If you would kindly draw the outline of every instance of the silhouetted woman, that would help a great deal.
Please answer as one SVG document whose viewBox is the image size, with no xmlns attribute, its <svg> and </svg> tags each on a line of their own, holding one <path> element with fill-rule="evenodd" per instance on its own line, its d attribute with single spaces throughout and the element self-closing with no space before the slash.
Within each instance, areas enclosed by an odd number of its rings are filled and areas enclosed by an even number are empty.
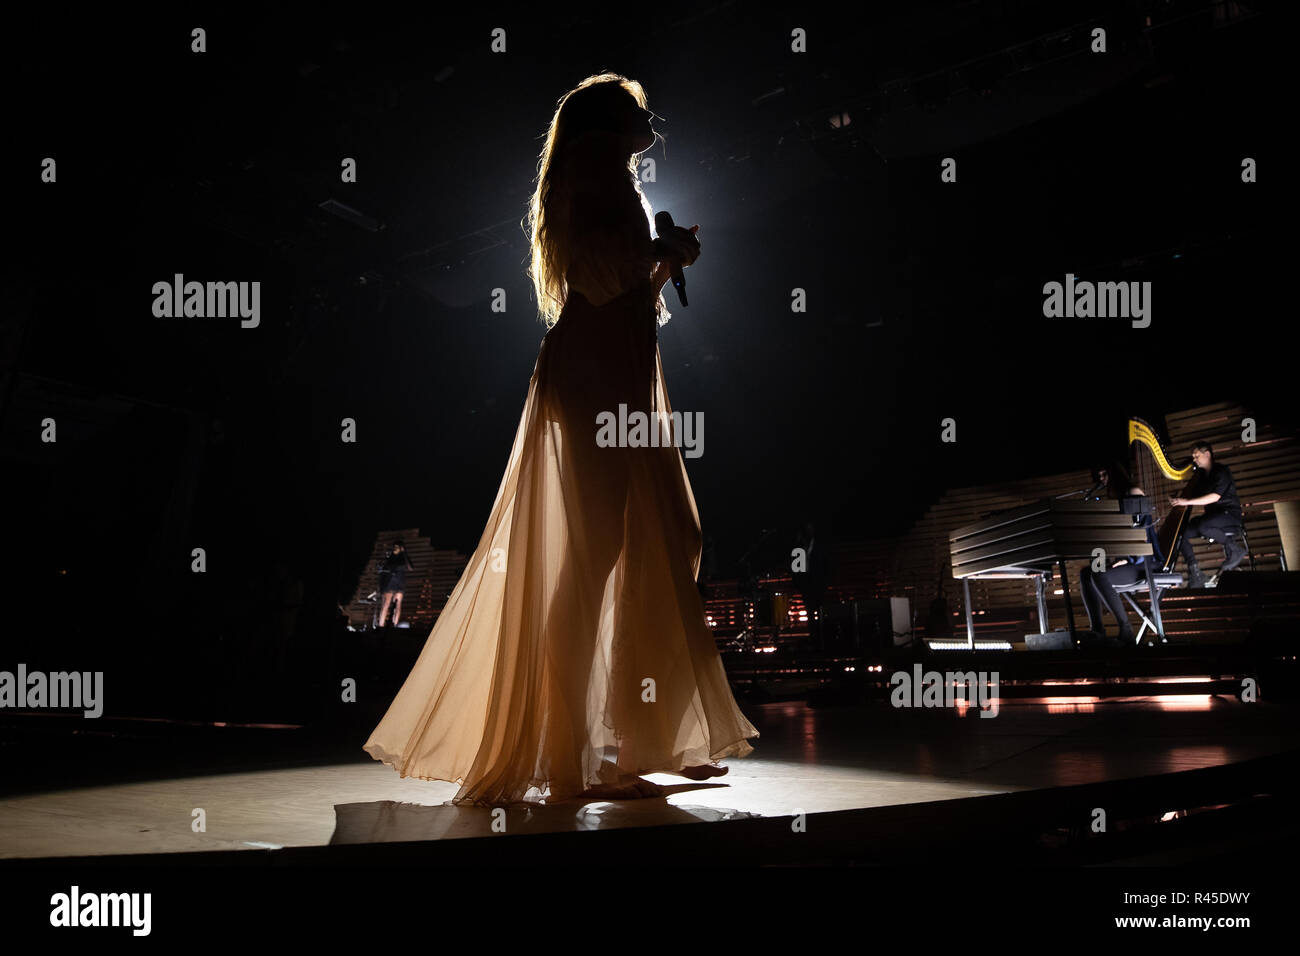
<svg viewBox="0 0 1300 956">
<path fill-rule="evenodd" d="M 1092 634 L 1083 639 L 1117 646 L 1132 645 L 1135 639 L 1123 600 L 1114 587 L 1130 585 L 1145 579 L 1145 556 L 1128 556 L 1114 561 L 1108 561 L 1108 571 L 1094 572 L 1090 564 L 1085 564 L 1080 571 L 1081 593 Z M 1100 496 L 1116 500 L 1128 496 L 1144 496 L 1145 492 L 1134 484 L 1122 465 L 1113 463 L 1093 469 L 1092 476 L 1096 484 L 1105 487 Z M 1146 528 L 1148 541 L 1152 544 L 1157 567 L 1164 562 L 1151 514 L 1147 513 L 1137 517 L 1137 525 Z M 1117 637 L 1107 640 L 1102 607 L 1110 609 L 1118 624 Z"/>
<path fill-rule="evenodd" d="M 399 624 L 406 581 L 406 572 L 414 569 L 402 541 L 398 540 L 393 544 L 389 554 L 380 566 L 379 575 L 381 583 L 381 607 L 378 626 L 384 627 L 390 607 L 392 611 L 392 623 L 395 628 Z"/>
<path fill-rule="evenodd" d="M 543 339 L 506 470 L 481 540 L 406 681 L 364 749 L 405 775 L 461 783 L 453 802 L 492 805 L 580 797 L 631 798 L 663 792 L 639 774 L 668 771 L 698 780 L 726 772 L 716 761 L 753 752 L 747 739 L 759 735 L 735 703 L 696 586 L 702 542 L 698 513 L 674 432 L 657 343 L 657 328 L 670 317 L 660 292 L 675 262 L 688 267 L 700 253 L 695 226 L 652 241 L 650 209 L 635 174 L 639 157 L 655 140 L 643 90 L 638 83 L 608 72 L 585 80 L 561 99 L 549 127 L 527 220 L 532 250 L 530 274 L 548 330 Z M 660 434 L 657 443 L 631 426 L 623 443 L 599 440 L 598 415 L 619 416 L 623 404 L 629 424 L 638 410 Z"/>
</svg>

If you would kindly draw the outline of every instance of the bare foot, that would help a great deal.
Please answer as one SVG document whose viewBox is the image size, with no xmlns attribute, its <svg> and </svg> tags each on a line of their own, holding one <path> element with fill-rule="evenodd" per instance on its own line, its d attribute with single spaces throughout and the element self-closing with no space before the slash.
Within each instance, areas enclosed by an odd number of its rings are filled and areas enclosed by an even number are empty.
<svg viewBox="0 0 1300 956">
<path fill-rule="evenodd" d="M 621 799 L 633 799 L 662 796 L 664 792 L 660 786 L 639 777 L 633 777 L 613 784 L 598 784 L 582 792 L 579 797 L 616 800 Z"/>
<path fill-rule="evenodd" d="M 695 780 L 701 780 L 724 775 L 729 772 L 729 767 L 706 765 L 686 767 L 672 773 Z"/>
</svg>

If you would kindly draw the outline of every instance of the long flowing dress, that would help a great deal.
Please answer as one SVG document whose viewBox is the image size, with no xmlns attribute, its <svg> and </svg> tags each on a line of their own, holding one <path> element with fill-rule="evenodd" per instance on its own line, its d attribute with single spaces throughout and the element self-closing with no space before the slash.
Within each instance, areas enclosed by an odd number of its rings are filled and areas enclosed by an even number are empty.
<svg viewBox="0 0 1300 956">
<path fill-rule="evenodd" d="M 559 319 L 543 338 L 504 475 L 482 537 L 410 673 L 363 749 L 402 775 L 462 784 L 452 803 L 488 806 L 556 801 L 630 773 L 668 772 L 753 752 L 747 738 L 759 736 L 732 695 L 696 586 L 702 543 L 699 516 L 673 426 L 656 336 L 668 312 L 650 280 L 648 204 L 632 182 L 589 176 L 580 179 L 566 205 L 582 240 L 567 274 L 569 293 Z M 661 432 L 655 445 L 603 447 L 597 439 L 599 413 L 619 414 L 619 404 L 648 413 Z"/>
</svg>

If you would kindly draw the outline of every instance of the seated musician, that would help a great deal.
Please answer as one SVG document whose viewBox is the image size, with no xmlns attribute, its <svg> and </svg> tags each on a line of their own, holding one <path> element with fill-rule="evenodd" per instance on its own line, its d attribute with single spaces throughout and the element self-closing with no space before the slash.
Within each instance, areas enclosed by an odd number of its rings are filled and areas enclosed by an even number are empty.
<svg viewBox="0 0 1300 956">
<path fill-rule="evenodd" d="M 1132 645 L 1135 639 L 1122 598 L 1114 588 L 1133 584 L 1145 578 L 1145 556 L 1129 556 L 1112 562 L 1108 570 L 1094 573 L 1091 564 L 1085 564 L 1080 573 L 1080 584 L 1083 601 L 1089 620 L 1090 632 L 1082 636 L 1084 642 L 1105 643 L 1117 646 Z M 1091 474 L 1098 487 L 1105 486 L 1104 496 L 1115 499 L 1130 496 L 1144 496 L 1144 490 L 1134 485 L 1122 466 L 1117 465 L 1095 468 Z M 1151 513 L 1138 515 L 1138 526 L 1146 528 L 1147 537 L 1153 548 L 1157 568 L 1164 562 Z M 1118 637 L 1106 639 L 1102 606 L 1109 608 L 1119 625 Z"/>
<path fill-rule="evenodd" d="M 1208 586 L 1190 543 L 1193 537 L 1208 537 L 1224 544 L 1225 559 L 1209 586 L 1214 586 L 1222 573 L 1237 567 L 1246 555 L 1246 548 L 1241 544 L 1242 512 L 1233 477 L 1227 465 L 1214 462 L 1212 448 L 1207 441 L 1199 441 L 1193 446 L 1192 457 L 1197 470 L 1182 497 L 1171 497 L 1171 504 L 1177 506 L 1204 506 L 1204 514 L 1189 521 L 1179 549 L 1188 569 L 1189 587 L 1195 588 Z M 1232 532 L 1236 537 L 1226 538 Z"/>
</svg>

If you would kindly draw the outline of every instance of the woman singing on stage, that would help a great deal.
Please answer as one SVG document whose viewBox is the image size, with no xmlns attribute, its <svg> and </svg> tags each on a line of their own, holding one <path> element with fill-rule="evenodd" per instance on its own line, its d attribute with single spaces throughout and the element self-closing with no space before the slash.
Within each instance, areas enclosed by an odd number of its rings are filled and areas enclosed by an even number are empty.
<svg viewBox="0 0 1300 956">
<path fill-rule="evenodd" d="M 481 540 L 402 687 L 363 749 L 403 775 L 462 784 L 452 803 L 490 806 L 580 798 L 628 798 L 660 795 L 663 790 L 638 775 L 661 771 L 700 780 L 727 772 L 717 760 L 748 755 L 757 732 L 735 703 L 696 586 L 702 542 L 698 513 L 674 430 L 657 342 L 657 328 L 670 318 L 660 292 L 674 265 L 689 266 L 700 253 L 696 226 L 651 240 L 649 207 L 636 176 L 639 157 L 655 140 L 643 88 L 636 82 L 610 72 L 586 79 L 560 100 L 548 131 L 527 219 L 532 251 L 530 274 L 547 325 L 504 476 Z M 620 405 L 646 414 L 662 435 L 657 442 L 598 443 L 598 415 L 620 416 Z"/>
</svg>

